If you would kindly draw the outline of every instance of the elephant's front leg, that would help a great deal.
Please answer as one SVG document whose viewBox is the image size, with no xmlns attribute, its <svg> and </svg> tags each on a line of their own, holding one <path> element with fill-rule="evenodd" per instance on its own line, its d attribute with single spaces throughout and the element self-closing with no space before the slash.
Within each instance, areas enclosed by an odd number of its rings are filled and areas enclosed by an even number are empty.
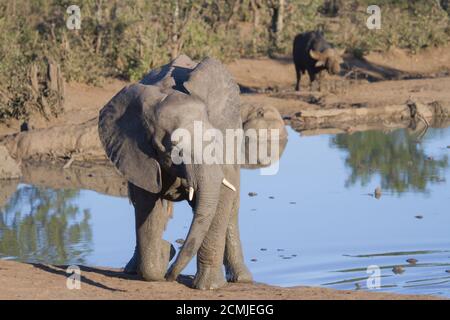
<svg viewBox="0 0 450 320">
<path fill-rule="evenodd" d="M 240 197 L 238 193 L 233 202 L 233 204 L 230 221 L 227 228 L 224 261 L 227 279 L 231 282 L 252 282 L 253 280 L 251 273 L 245 264 L 244 259 L 240 237 L 238 216 L 239 210 Z"/>
<path fill-rule="evenodd" d="M 193 283 L 193 287 L 199 289 L 216 289 L 226 284 L 226 282 L 222 268 L 223 264 L 227 227 L 229 223 L 233 204 L 232 197 L 234 197 L 236 193 L 227 188 L 222 186 L 220 194 L 220 199 L 218 203 L 216 213 L 210 228 L 197 254 L 197 272 Z"/>
<path fill-rule="evenodd" d="M 135 209 L 135 215 L 137 244 L 134 256 L 127 266 L 133 263 L 136 267 L 138 274 L 148 281 L 163 281 L 171 256 L 174 253 L 170 243 L 162 239 L 166 224 L 169 217 L 166 208 L 163 207 L 162 201 L 157 195 L 150 193 L 136 186 L 129 184 L 129 195 Z"/>
</svg>

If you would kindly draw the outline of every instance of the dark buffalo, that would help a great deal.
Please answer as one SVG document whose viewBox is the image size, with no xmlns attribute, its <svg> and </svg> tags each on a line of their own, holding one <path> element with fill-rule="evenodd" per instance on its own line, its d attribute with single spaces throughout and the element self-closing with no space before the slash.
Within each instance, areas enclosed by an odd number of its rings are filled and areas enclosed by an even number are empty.
<svg viewBox="0 0 450 320">
<path fill-rule="evenodd" d="M 340 71 L 340 65 L 343 61 L 341 57 L 344 51 L 339 51 L 333 48 L 324 38 L 322 33 L 318 31 L 312 31 L 296 35 L 293 45 L 293 58 L 295 65 L 297 78 L 296 89 L 298 92 L 300 89 L 300 81 L 302 73 L 308 72 L 311 83 L 315 80 L 317 74 L 326 69 L 331 74 L 338 74 Z"/>
</svg>

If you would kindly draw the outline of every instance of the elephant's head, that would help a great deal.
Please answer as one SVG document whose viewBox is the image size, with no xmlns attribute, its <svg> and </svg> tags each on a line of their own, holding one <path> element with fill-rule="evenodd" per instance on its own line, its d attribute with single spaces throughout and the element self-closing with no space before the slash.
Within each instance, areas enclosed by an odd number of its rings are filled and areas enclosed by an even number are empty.
<svg viewBox="0 0 450 320">
<path fill-rule="evenodd" d="M 197 65 L 186 57 L 182 56 L 170 64 L 150 73 L 141 83 L 129 85 L 123 89 L 101 110 L 99 120 L 99 136 L 109 158 L 126 179 L 135 185 L 152 193 L 163 193 L 166 186 L 163 177 L 169 175 L 180 180 L 182 192 L 188 200 L 192 202 L 194 210 L 194 218 L 182 249 L 167 275 L 167 280 L 174 280 L 198 251 L 215 215 L 221 189 L 224 184 L 229 192 L 236 192 L 233 182 L 226 179 L 223 166 L 219 160 L 209 164 L 192 162 L 202 156 L 200 149 L 187 147 L 188 139 L 173 141 L 173 133 L 183 130 L 194 140 L 194 128 L 201 126 L 202 130 L 215 129 L 223 132 L 226 128 L 242 127 L 239 109 L 239 94 L 238 87 L 227 71 L 218 61 L 208 58 Z M 190 162 L 177 163 L 173 158 L 173 154 L 179 154 L 180 150 L 189 153 Z"/>
<path fill-rule="evenodd" d="M 246 133 L 243 148 L 244 156 L 246 160 L 242 167 L 248 169 L 255 169 L 268 166 L 272 164 L 280 158 L 287 144 L 288 136 L 283 119 L 277 109 L 271 106 L 247 104 L 241 105 L 241 115 L 244 132 Z"/>
</svg>

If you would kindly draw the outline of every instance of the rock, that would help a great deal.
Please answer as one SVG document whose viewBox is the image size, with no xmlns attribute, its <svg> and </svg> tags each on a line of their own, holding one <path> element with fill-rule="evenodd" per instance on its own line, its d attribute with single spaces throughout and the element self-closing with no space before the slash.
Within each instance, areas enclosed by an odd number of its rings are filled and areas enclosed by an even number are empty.
<svg viewBox="0 0 450 320">
<path fill-rule="evenodd" d="M 269 199 L 275 199 L 275 197 L 273 196 L 269 196 Z"/>
<path fill-rule="evenodd" d="M 267 251 L 267 248 L 262 248 L 259 250 L 263 251 Z"/>
<path fill-rule="evenodd" d="M 175 241 L 175 242 L 181 245 L 184 244 L 185 240 L 180 238 L 176 240 Z"/>
<path fill-rule="evenodd" d="M 18 163 L 11 157 L 9 152 L 7 148 L 1 144 L 0 149 L 0 179 L 16 179 L 21 177 L 22 175 L 21 170 Z"/>
<path fill-rule="evenodd" d="M 423 216 L 421 215 L 416 215 L 415 218 L 418 219 L 423 219 Z"/>
<path fill-rule="evenodd" d="M 295 202 L 292 201 L 292 202 L 289 203 L 292 204 L 292 205 L 297 203 Z"/>
<path fill-rule="evenodd" d="M 392 270 L 394 274 L 400 274 L 404 273 L 405 270 L 404 269 L 402 266 L 394 266 Z"/>
<path fill-rule="evenodd" d="M 252 258 L 251 260 L 252 262 L 256 262 L 259 261 L 255 258 Z"/>
<path fill-rule="evenodd" d="M 249 191 L 248 196 L 253 197 L 257 196 L 257 193 L 255 192 L 250 192 Z"/>
<path fill-rule="evenodd" d="M 381 187 L 377 187 L 374 192 L 374 195 L 376 199 L 380 199 L 382 195 L 382 191 Z"/>
<path fill-rule="evenodd" d="M 410 264 L 414 265 L 419 261 L 417 259 L 411 258 L 409 259 L 407 259 L 406 262 L 408 262 Z"/>
</svg>

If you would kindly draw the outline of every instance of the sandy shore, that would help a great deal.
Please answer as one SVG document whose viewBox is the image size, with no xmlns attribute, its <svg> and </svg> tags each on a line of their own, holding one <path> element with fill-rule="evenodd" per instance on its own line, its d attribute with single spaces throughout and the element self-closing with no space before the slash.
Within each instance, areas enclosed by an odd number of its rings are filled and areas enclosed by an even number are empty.
<svg viewBox="0 0 450 320">
<path fill-rule="evenodd" d="M 345 291 L 321 288 L 303 287 L 284 288 L 262 284 L 229 284 L 224 288 L 213 291 L 200 291 L 189 288 L 190 277 L 182 277 L 181 283 L 173 282 L 149 282 L 141 281 L 137 277 L 125 275 L 119 269 L 102 268 L 81 266 L 81 290 L 68 290 L 66 284 L 68 275 L 65 267 L 40 264 L 29 264 L 0 260 L 0 299 L 44 299 L 48 300 L 61 299 L 128 299 L 132 300 L 139 299 L 146 299 L 150 300 L 161 299 L 179 300 L 192 299 L 196 300 L 215 299 L 223 300 L 232 299 L 238 299 L 297 300 L 301 299 L 314 300 L 320 299 L 369 300 L 377 299 L 390 300 L 405 300 L 418 299 L 422 300 L 437 299 L 439 297 L 411 295 L 404 295 L 357 291 Z"/>
</svg>

